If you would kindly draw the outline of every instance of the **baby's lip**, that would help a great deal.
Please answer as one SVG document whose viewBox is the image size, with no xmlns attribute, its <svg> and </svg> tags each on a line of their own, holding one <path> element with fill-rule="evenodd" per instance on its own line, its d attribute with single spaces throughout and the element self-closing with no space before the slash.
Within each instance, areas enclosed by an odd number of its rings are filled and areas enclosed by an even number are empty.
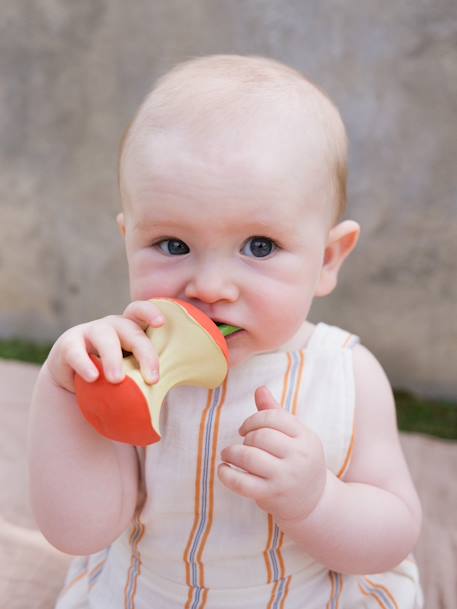
<svg viewBox="0 0 457 609">
<path fill-rule="evenodd" d="M 211 317 L 211 320 L 217 325 L 231 325 L 236 326 L 236 324 L 232 323 L 233 322 L 221 318 Z M 238 325 L 237 327 L 239 327 Z"/>
</svg>

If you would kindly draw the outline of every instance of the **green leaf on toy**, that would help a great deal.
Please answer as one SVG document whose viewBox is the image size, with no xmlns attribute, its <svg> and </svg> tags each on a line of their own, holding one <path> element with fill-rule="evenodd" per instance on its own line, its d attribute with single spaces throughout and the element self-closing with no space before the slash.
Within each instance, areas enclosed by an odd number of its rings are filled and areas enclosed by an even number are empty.
<svg viewBox="0 0 457 609">
<path fill-rule="evenodd" d="M 241 331 L 241 328 L 227 324 L 217 324 L 219 329 L 224 336 L 226 337 L 239 331 Z"/>
</svg>

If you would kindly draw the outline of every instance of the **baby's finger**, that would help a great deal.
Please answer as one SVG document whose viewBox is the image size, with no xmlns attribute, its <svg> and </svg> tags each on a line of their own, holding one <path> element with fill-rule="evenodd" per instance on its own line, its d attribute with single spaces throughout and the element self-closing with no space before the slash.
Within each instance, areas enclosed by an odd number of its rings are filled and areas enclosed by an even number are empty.
<svg viewBox="0 0 457 609">
<path fill-rule="evenodd" d="M 274 398 L 269 389 L 265 386 L 261 386 L 255 390 L 255 397 L 256 405 L 259 411 L 269 409 L 281 408 L 280 404 L 277 403 Z"/>
<path fill-rule="evenodd" d="M 278 430 L 265 427 L 248 432 L 244 437 L 243 444 L 247 446 L 252 446 L 267 452 L 280 459 L 286 458 L 291 453 L 291 438 Z"/>
<path fill-rule="evenodd" d="M 88 354 L 83 337 L 76 335 L 62 348 L 62 359 L 65 366 L 65 376 L 67 377 L 64 383 L 66 387 L 71 387 L 71 390 L 74 390 L 74 385 L 73 378 L 75 372 L 87 382 L 93 382 L 98 378 L 99 374 L 98 370 Z"/>
<path fill-rule="evenodd" d="M 116 324 L 116 328 L 123 348 L 133 354 L 140 366 L 140 370 L 144 380 L 148 383 L 156 383 L 159 379 L 159 358 L 149 338 L 143 330 L 135 323 L 127 319 L 120 318 Z"/>
<path fill-rule="evenodd" d="M 243 436 L 252 431 L 266 427 L 268 428 L 275 429 L 291 437 L 295 437 L 299 435 L 301 429 L 301 425 L 298 419 L 282 408 L 278 409 L 274 408 L 260 411 L 246 419 L 239 429 L 239 433 Z"/>
<path fill-rule="evenodd" d="M 225 463 L 221 463 L 218 467 L 218 476 L 222 483 L 228 488 L 234 492 L 245 497 L 247 497 L 257 501 L 264 499 L 268 494 L 269 485 L 266 480 L 241 470 L 236 469 Z"/>
<path fill-rule="evenodd" d="M 224 448 L 221 452 L 221 457 L 223 461 L 256 476 L 263 478 L 270 478 L 274 475 L 278 468 L 279 460 L 270 454 L 258 448 L 244 445 L 235 444 Z"/>
<path fill-rule="evenodd" d="M 154 303 L 149 300 L 139 300 L 131 303 L 126 307 L 122 315 L 126 318 L 132 320 L 144 330 L 149 326 L 155 327 L 159 327 L 165 323 L 165 319 L 159 308 Z"/>
<path fill-rule="evenodd" d="M 100 323 L 88 326 L 85 336 L 89 350 L 98 354 L 102 362 L 104 374 L 107 380 L 112 383 L 118 383 L 122 381 L 125 375 L 122 362 L 123 358 L 121 345 L 119 337 L 115 328 L 108 323 Z"/>
</svg>

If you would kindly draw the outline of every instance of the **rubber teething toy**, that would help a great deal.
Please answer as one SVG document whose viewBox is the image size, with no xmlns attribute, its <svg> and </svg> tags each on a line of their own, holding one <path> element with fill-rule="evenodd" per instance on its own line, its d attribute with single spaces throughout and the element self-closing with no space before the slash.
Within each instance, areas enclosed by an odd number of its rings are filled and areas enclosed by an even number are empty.
<svg viewBox="0 0 457 609">
<path fill-rule="evenodd" d="M 100 373 L 96 381 L 90 383 L 75 374 L 76 397 L 83 416 L 101 434 L 109 439 L 140 446 L 151 444 L 160 440 L 159 418 L 161 406 L 166 395 L 171 388 L 180 385 L 190 385 L 214 388 L 222 383 L 228 371 L 229 353 L 224 336 L 237 332 L 239 328 L 227 325 L 218 326 L 200 310 L 185 301 L 165 299 L 152 299 L 167 321 L 160 328 L 147 328 L 146 333 L 153 344 L 159 357 L 160 367 L 160 381 L 150 386 L 143 380 L 137 360 L 132 354 L 123 359 L 125 379 L 117 384 L 110 383 L 104 376 L 101 361 L 97 356 L 91 356 Z"/>
</svg>

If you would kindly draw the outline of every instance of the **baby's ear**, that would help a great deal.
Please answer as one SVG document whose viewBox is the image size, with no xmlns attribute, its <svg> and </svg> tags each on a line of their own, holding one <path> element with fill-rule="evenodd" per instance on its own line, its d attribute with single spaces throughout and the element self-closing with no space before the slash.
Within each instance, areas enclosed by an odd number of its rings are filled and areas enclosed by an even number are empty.
<svg viewBox="0 0 457 609">
<path fill-rule="evenodd" d="M 124 214 L 121 212 L 117 215 L 116 220 L 120 233 L 123 238 L 125 237 L 126 228 L 125 227 L 125 221 Z"/>
<path fill-rule="evenodd" d="M 360 226 L 355 222 L 351 220 L 346 220 L 336 225 L 330 230 L 324 256 L 323 264 L 319 280 L 315 294 L 317 297 L 329 295 L 337 285 L 338 274 L 343 262 L 355 247 L 359 238 L 360 230 Z"/>
</svg>

